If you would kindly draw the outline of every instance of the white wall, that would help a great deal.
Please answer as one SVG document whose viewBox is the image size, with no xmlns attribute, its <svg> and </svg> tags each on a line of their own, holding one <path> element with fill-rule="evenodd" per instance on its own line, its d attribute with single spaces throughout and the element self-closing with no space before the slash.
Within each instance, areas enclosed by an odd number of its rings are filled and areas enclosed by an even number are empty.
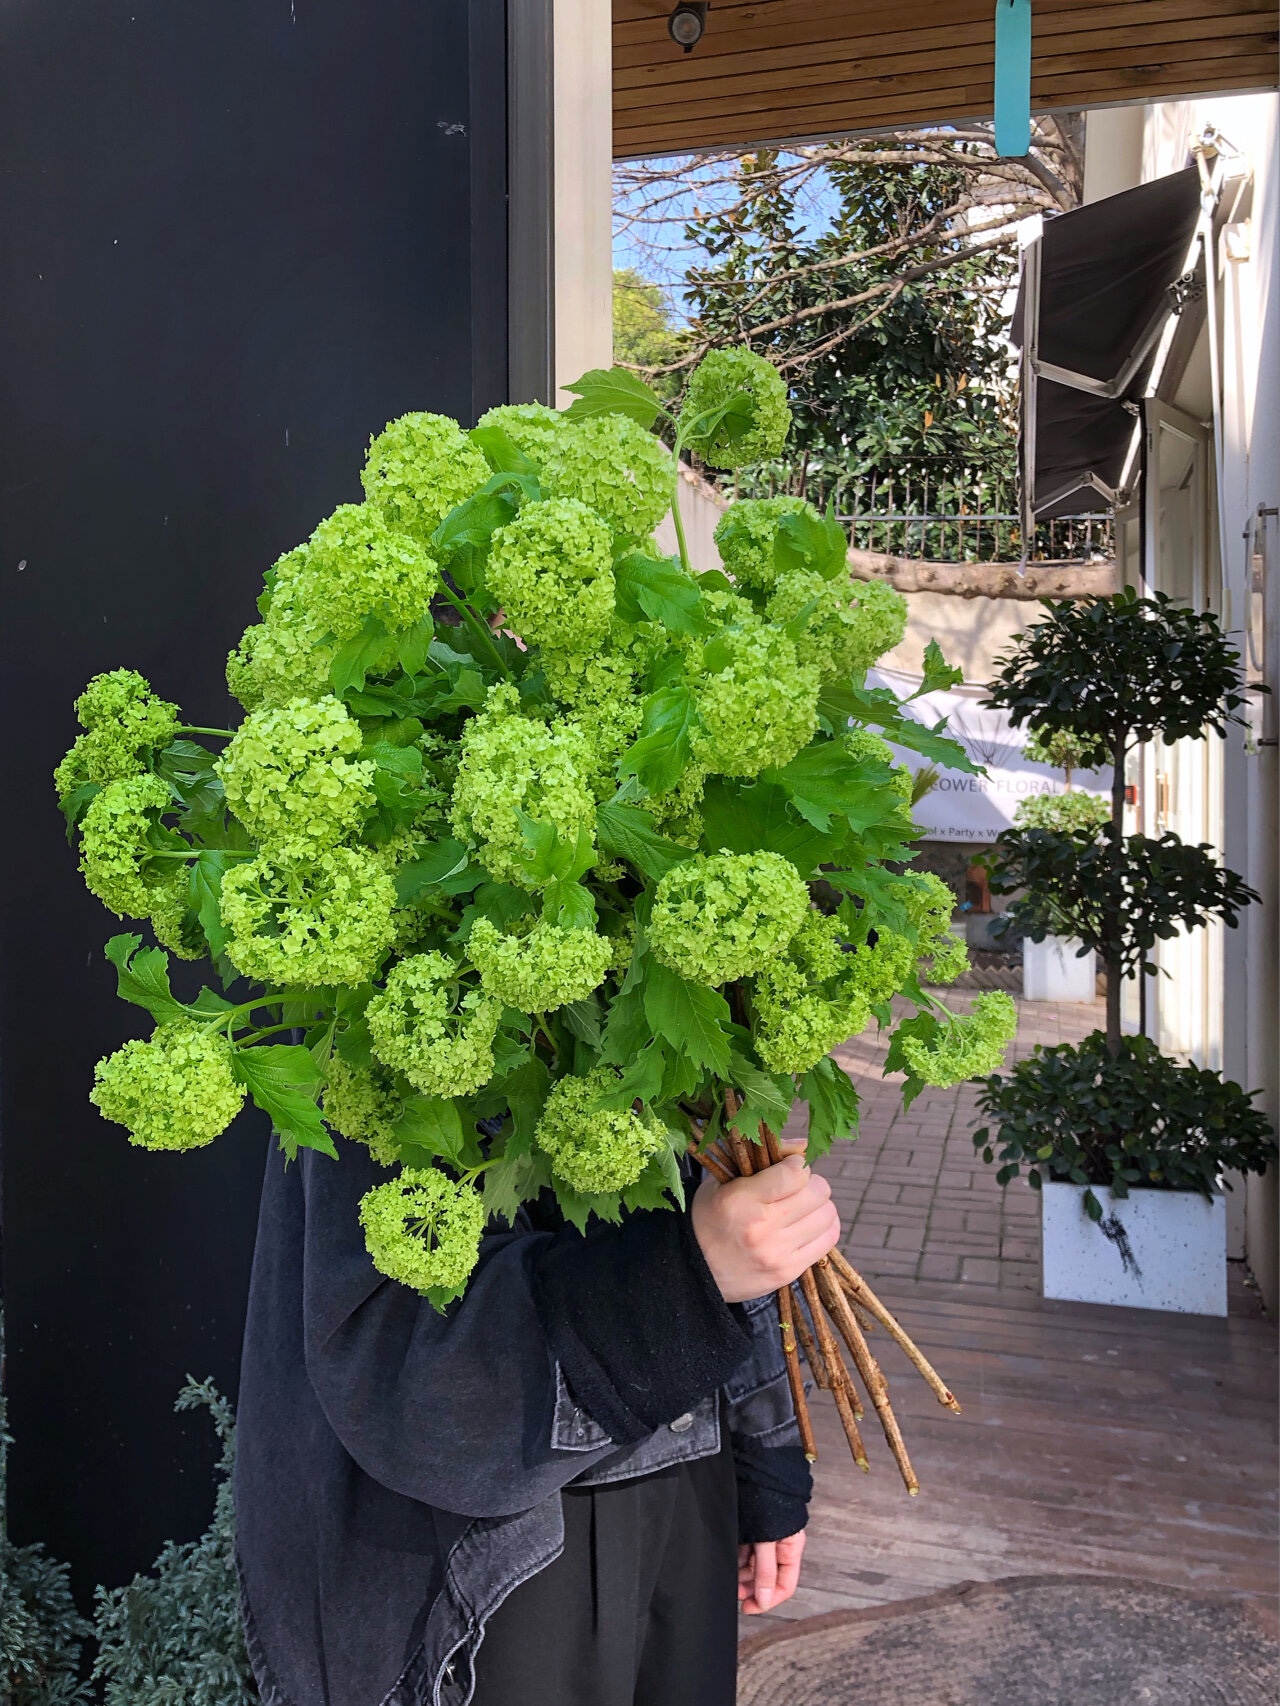
<svg viewBox="0 0 1280 1706">
<path fill-rule="evenodd" d="M 573 399 L 561 388 L 592 368 L 612 365 L 612 49 L 610 0 L 555 0 L 553 16 L 554 110 L 555 375 L 558 387 L 557 406 L 566 406 Z"/>
</svg>

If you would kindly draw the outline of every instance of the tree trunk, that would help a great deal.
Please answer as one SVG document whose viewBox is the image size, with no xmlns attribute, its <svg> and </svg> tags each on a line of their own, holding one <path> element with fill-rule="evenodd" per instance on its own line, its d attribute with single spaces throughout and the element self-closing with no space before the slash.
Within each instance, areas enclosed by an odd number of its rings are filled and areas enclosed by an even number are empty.
<svg viewBox="0 0 1280 1706">
<path fill-rule="evenodd" d="M 1117 1060 L 1121 1051 L 1121 1005 L 1122 963 L 1120 950 L 1123 921 L 1120 909 L 1117 903 L 1108 909 L 1103 957 L 1106 975 L 1106 1038 L 1109 1057 Z M 1125 766 L 1126 740 L 1123 734 L 1114 740 L 1112 753 L 1113 773 L 1111 805 L 1112 853 L 1116 865 L 1121 866 L 1124 860 L 1123 839 L 1125 796 Z"/>
<path fill-rule="evenodd" d="M 903 592 L 936 592 L 971 599 L 980 597 L 1035 601 L 1047 598 L 1079 598 L 1110 595 L 1116 588 L 1115 561 L 1083 563 L 1029 563 L 1024 572 L 1013 563 L 949 563 L 912 559 L 854 548 L 849 551 L 850 570 L 855 579 L 884 579 Z"/>
</svg>

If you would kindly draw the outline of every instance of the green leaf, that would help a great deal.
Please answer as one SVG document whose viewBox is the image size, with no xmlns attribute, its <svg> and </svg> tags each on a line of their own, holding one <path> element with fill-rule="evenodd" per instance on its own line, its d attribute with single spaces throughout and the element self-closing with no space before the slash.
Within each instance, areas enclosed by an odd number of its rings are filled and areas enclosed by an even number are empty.
<svg viewBox="0 0 1280 1706">
<path fill-rule="evenodd" d="M 434 637 L 434 623 L 429 612 L 423 615 L 415 625 L 398 633 L 396 639 L 398 660 L 407 674 L 413 677 L 425 668 L 430 644 Z"/>
<path fill-rule="evenodd" d="M 623 414 L 648 430 L 664 411 L 661 400 L 651 388 L 636 375 L 625 369 L 614 367 L 609 369 L 592 369 L 564 388 L 575 395 L 575 400 L 565 413 L 569 420 L 587 419 L 600 414 Z"/>
<path fill-rule="evenodd" d="M 341 698 L 351 689 L 361 690 L 365 687 L 367 674 L 378 665 L 385 653 L 389 636 L 385 624 L 375 616 L 370 616 L 366 620 L 360 632 L 340 647 L 330 667 L 330 683 L 336 696 Z"/>
<path fill-rule="evenodd" d="M 742 1099 L 736 1124 L 742 1134 L 754 1141 L 758 1135 L 759 1126 L 764 1123 L 776 1134 L 780 1134 L 788 1119 L 796 1096 L 795 1084 L 788 1075 L 768 1073 L 735 1051 L 731 1061 L 730 1076 Z"/>
<path fill-rule="evenodd" d="M 512 1226 L 522 1205 L 536 1197 L 551 1182 L 550 1157 L 540 1151 L 518 1151 L 502 1157 L 487 1167 L 482 1179 L 482 1193 L 485 1206 L 490 1216 L 501 1216 Z"/>
<path fill-rule="evenodd" d="M 543 919 L 562 929 L 595 932 L 597 917 L 595 897 L 589 889 L 579 882 L 558 878 L 547 885 L 543 899 Z"/>
<path fill-rule="evenodd" d="M 513 1127 L 512 1137 L 522 1146 L 528 1146 L 532 1142 L 534 1130 L 543 1110 L 550 1084 L 549 1072 L 544 1062 L 537 1056 L 531 1054 L 522 1066 L 501 1081 Z M 512 1140 L 507 1143 L 507 1153 L 512 1151 Z"/>
<path fill-rule="evenodd" d="M 536 483 L 537 467 L 523 451 L 519 449 L 504 429 L 494 424 L 473 428 L 468 436 L 485 457 L 496 473 L 533 477 L 531 496 L 538 496 Z M 443 528 L 452 517 L 446 517 Z"/>
<path fill-rule="evenodd" d="M 669 869 L 694 857 L 691 850 L 665 838 L 654 829 L 652 815 L 641 807 L 610 803 L 597 809 L 597 832 L 602 850 L 614 858 L 625 860 L 645 876 L 655 881 L 661 878 Z"/>
<path fill-rule="evenodd" d="M 774 537 L 773 555 L 775 568 L 780 576 L 802 570 L 818 573 L 826 581 L 848 573 L 848 540 L 842 526 L 835 518 L 833 506 L 829 505 L 827 515 L 821 518 L 806 511 L 784 514 L 779 520 Z"/>
<path fill-rule="evenodd" d="M 657 560 L 640 551 L 634 551 L 614 563 L 617 612 L 626 621 L 638 624 L 646 619 L 656 622 L 668 633 L 694 635 L 706 632 L 709 626 L 698 585 L 671 559 Z"/>
<path fill-rule="evenodd" d="M 634 775 L 650 795 L 657 795 L 673 788 L 688 764 L 691 748 L 691 732 L 696 720 L 695 700 L 687 685 L 682 682 L 661 688 L 645 698 L 640 737 L 618 762 L 619 778 Z"/>
<path fill-rule="evenodd" d="M 230 862 L 225 851 L 218 849 L 202 849 L 189 867 L 189 902 L 198 917 L 214 960 L 220 958 L 224 952 L 228 935 L 221 918 L 220 897 L 222 881 Z"/>
<path fill-rule="evenodd" d="M 791 795 L 781 783 L 760 781 L 744 783 L 716 777 L 707 781 L 702 806 L 704 826 L 703 843 L 706 848 L 743 854 L 768 850 L 789 859 L 803 877 L 809 878 L 820 864 L 832 862 L 845 838 L 842 828 L 837 834 L 825 833 L 802 819 L 790 803 Z"/>
<path fill-rule="evenodd" d="M 469 868 L 469 851 L 454 838 L 445 838 L 438 842 L 426 846 L 418 858 L 399 867 L 395 875 L 396 900 L 400 906 L 408 905 L 432 888 L 460 875 Z M 477 871 L 477 882 L 481 874 Z"/>
<path fill-rule="evenodd" d="M 432 547 L 458 586 L 466 595 L 477 591 L 484 583 L 485 568 L 494 533 L 513 519 L 518 507 L 505 474 L 499 474 L 448 514 L 432 536 Z"/>
<path fill-rule="evenodd" d="M 271 1120 L 283 1151 L 290 1160 L 294 1159 L 299 1148 L 313 1148 L 337 1160 L 337 1152 L 330 1134 L 322 1123 L 316 1099 L 323 1083 L 311 1052 L 300 1044 L 284 1045 L 262 1045 L 234 1051 L 233 1068 L 236 1078 L 246 1086 L 253 1101 Z"/>
<path fill-rule="evenodd" d="M 858 1133 L 859 1101 L 855 1088 L 847 1075 L 829 1055 L 803 1076 L 799 1093 L 809 1102 L 809 1122 L 807 1159 L 811 1163 L 827 1151 L 834 1140 L 852 1138 Z"/>
<path fill-rule="evenodd" d="M 764 772 L 763 780 L 781 785 L 800 814 L 819 831 L 829 830 L 833 816 L 843 818 L 855 832 L 861 832 L 897 814 L 903 803 L 892 783 L 888 767 L 873 760 L 852 760 L 840 739 L 814 741 L 784 767 Z"/>
<path fill-rule="evenodd" d="M 717 991 L 689 983 L 656 960 L 650 959 L 647 966 L 644 988 L 645 1013 L 655 1033 L 663 1038 L 678 1052 L 721 1075 L 728 1069 L 730 1058 L 730 1040 L 727 1028 L 730 1021 L 728 1002 Z"/>
<path fill-rule="evenodd" d="M 652 1038 L 631 1054 L 625 1063 L 622 1075 L 615 1088 L 603 1094 L 596 1105 L 601 1109 L 628 1110 L 637 1099 L 646 1104 L 663 1098 L 664 1082 L 668 1059 L 666 1048 L 661 1041 Z"/>
<path fill-rule="evenodd" d="M 402 1158 L 412 1165 L 427 1165 L 437 1157 L 456 1162 L 466 1141 L 458 1106 L 452 1099 L 416 1094 L 404 1099 L 401 1112 L 391 1126 Z"/>
<path fill-rule="evenodd" d="M 74 832 L 91 802 L 101 790 L 101 784 L 86 782 L 74 789 L 61 801 L 60 808 L 64 815 L 67 827 L 67 840 L 69 845 L 74 845 Z"/>
<path fill-rule="evenodd" d="M 948 664 L 936 639 L 931 639 L 925 649 L 924 658 L 923 678 L 920 687 L 909 696 L 914 699 L 936 691 L 946 690 L 963 682 L 964 676 L 963 669 Z"/>
<path fill-rule="evenodd" d="M 819 696 L 819 714 L 832 728 L 842 728 L 851 720 L 876 726 L 886 739 L 903 748 L 914 751 L 946 767 L 971 774 L 983 774 L 982 768 L 973 762 L 962 745 L 944 734 L 945 718 L 931 728 L 902 713 L 901 702 L 890 690 L 848 686 L 827 686 Z"/>
<path fill-rule="evenodd" d="M 572 841 L 561 840 L 556 824 L 548 820 L 536 819 L 517 807 L 517 815 L 524 844 L 519 856 L 525 876 L 531 885 L 540 886 L 556 881 L 574 885 L 594 864 L 596 855 L 591 832 L 586 826 L 579 826 Z"/>
<path fill-rule="evenodd" d="M 600 1051 L 602 1014 L 599 999 L 593 994 L 586 998 L 567 1004 L 559 1010 L 559 1015 L 572 1035 L 587 1043 L 593 1050 Z"/>
<path fill-rule="evenodd" d="M 121 998 L 147 1010 L 158 1023 L 168 1023 L 188 1017 L 186 1009 L 172 994 L 168 972 L 169 956 L 160 948 L 141 948 L 141 935 L 121 934 L 110 939 L 104 948 L 105 956 L 117 969 L 118 979 L 117 993 Z"/>
</svg>

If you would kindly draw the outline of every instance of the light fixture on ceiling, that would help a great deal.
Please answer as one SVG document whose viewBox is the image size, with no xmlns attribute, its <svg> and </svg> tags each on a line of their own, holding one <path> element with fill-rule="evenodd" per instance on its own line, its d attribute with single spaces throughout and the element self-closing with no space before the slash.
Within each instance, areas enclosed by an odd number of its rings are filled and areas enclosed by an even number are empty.
<svg viewBox="0 0 1280 1706">
<path fill-rule="evenodd" d="M 705 31 L 708 3 L 697 0 L 681 0 L 679 4 L 675 5 L 668 18 L 668 32 L 672 40 L 687 53 L 692 51 L 701 39 Z"/>
</svg>

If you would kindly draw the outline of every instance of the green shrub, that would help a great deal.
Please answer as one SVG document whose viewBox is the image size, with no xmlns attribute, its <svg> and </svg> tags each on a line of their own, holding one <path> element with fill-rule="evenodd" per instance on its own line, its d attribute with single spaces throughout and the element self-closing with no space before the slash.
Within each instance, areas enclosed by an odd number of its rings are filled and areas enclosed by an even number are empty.
<svg viewBox="0 0 1280 1706">
<path fill-rule="evenodd" d="M 81 1645 L 91 1630 L 76 1610 L 68 1582 L 67 1566 L 49 1558 L 40 1544 L 17 1549 L 6 1540 L 0 1541 L 0 1696 L 11 1706 L 81 1706 L 92 1698 L 80 1677 Z"/>
<path fill-rule="evenodd" d="M 1029 1185 L 1038 1190 L 1046 1180 L 1109 1188 L 1114 1197 L 1125 1198 L 1132 1187 L 1195 1190 L 1209 1198 L 1228 1171 L 1263 1173 L 1278 1151 L 1268 1123 L 1240 1086 L 1209 1070 L 1180 1063 L 1162 1054 L 1148 1037 L 1125 1036 L 1118 1058 L 1110 1058 L 1105 1034 L 1097 1030 L 1077 1045 L 1040 1046 L 1008 1074 L 986 1079 L 977 1103 L 992 1124 L 974 1132 L 974 1143 L 986 1162 L 1000 1161 L 997 1183 L 1007 1185 L 1026 1167 Z M 1102 1219 L 1102 1206 L 1090 1188 L 1083 1201 L 1092 1219 Z"/>
</svg>

